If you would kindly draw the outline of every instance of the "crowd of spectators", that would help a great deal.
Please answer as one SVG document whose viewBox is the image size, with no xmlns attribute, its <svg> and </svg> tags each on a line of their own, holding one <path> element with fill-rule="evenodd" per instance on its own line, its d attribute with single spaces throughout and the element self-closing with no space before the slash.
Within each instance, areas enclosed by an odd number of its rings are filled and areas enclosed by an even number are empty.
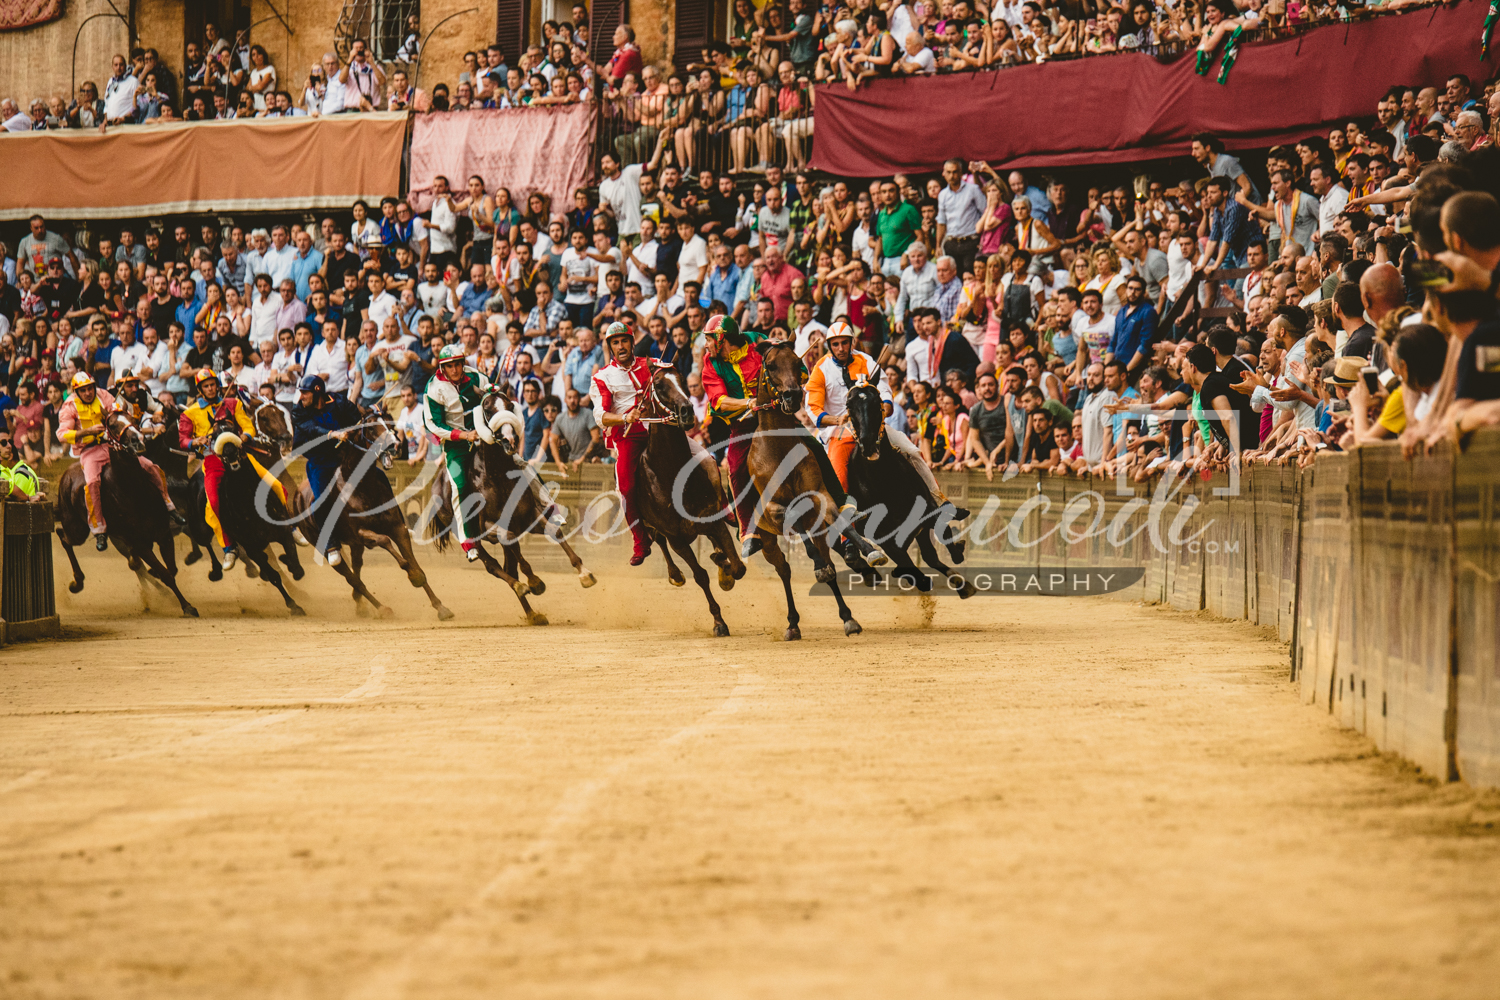
<svg viewBox="0 0 1500 1000">
<path fill-rule="evenodd" d="M 1400 435 L 1410 447 L 1495 419 L 1493 287 L 1478 288 L 1466 260 L 1492 270 L 1500 243 L 1495 201 L 1498 93 L 1457 75 L 1391 88 L 1368 116 L 1269 153 L 1254 177 L 1213 135 L 1198 135 L 1188 149 L 1198 166 L 1190 177 L 1141 176 L 1073 191 L 1063 180 L 951 160 L 936 174 L 853 182 L 764 163 L 748 182 L 693 164 L 694 128 L 670 118 L 600 152 L 598 189 L 579 189 L 566 207 L 535 191 L 518 198 L 493 178 L 432 179 L 433 205 L 422 214 L 396 195 L 319 222 L 242 227 L 202 219 L 64 237 L 39 216 L 4 256 L 0 293 L 0 408 L 25 456 L 57 453 L 55 413 L 76 370 L 107 387 L 130 369 L 173 406 L 185 400 L 194 372 L 208 366 L 229 383 L 290 405 L 298 375 L 318 371 L 332 390 L 400 418 L 413 463 L 427 456 L 418 403 L 442 345 L 462 342 L 473 365 L 524 404 L 527 460 L 570 466 L 607 459 L 588 405 L 589 378 L 604 361 L 598 333 L 616 319 L 636 326 L 639 352 L 680 367 L 704 421 L 695 433 L 711 440 L 724 429 L 708 416 L 701 386 L 709 316 L 730 313 L 751 336 L 792 342 L 811 366 L 822 356 L 828 327 L 846 318 L 893 388 L 892 425 L 910 433 L 933 468 L 1148 476 L 1161 467 L 1223 468 L 1233 461 L 1307 461 L 1317 452 Z M 759 70 L 714 47 L 701 92 L 725 99 Z M 622 26 L 606 81 L 660 80 Z M 760 41 L 787 45 L 770 56 L 795 88 L 802 53 L 770 17 Z M 730 130 L 747 161 L 764 135 L 787 141 L 786 120 Z M 356 44 L 349 65 L 330 65 L 328 79 L 360 79 L 369 50 Z M 493 48 L 474 56 L 465 83 L 515 76 L 479 70 L 502 56 Z M 684 78 L 672 74 L 666 86 L 689 102 Z"/>
</svg>

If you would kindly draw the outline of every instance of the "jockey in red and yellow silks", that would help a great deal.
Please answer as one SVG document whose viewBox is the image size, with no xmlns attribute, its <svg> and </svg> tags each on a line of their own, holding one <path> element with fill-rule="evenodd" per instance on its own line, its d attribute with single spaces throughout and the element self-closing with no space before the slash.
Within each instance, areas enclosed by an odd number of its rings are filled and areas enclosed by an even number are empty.
<svg viewBox="0 0 1500 1000">
<path fill-rule="evenodd" d="M 115 401 L 110 393 L 98 387 L 92 377 L 80 371 L 71 382 L 72 396 L 63 406 L 58 415 L 59 439 L 71 446 L 71 455 L 79 460 L 85 474 L 85 502 L 90 531 L 95 537 L 96 548 L 102 551 L 107 547 L 107 527 L 102 509 L 100 490 L 100 479 L 110 459 L 104 416 L 115 408 Z M 175 515 L 175 508 L 168 494 L 165 476 L 153 462 L 138 455 L 137 460 L 156 483 L 168 510 Z"/>
<path fill-rule="evenodd" d="M 242 436 L 247 440 L 258 436 L 253 421 L 239 398 L 231 396 L 220 401 L 221 387 L 217 376 L 208 369 L 202 369 L 194 382 L 200 396 L 180 415 L 178 430 L 180 447 L 197 451 L 202 457 L 206 497 L 205 518 L 224 554 L 224 569 L 232 568 L 235 560 L 233 542 L 224 531 L 219 515 L 219 490 L 224 471 L 222 459 L 213 450 L 213 427 L 217 421 L 232 419 Z M 247 452 L 244 456 L 285 506 L 287 498 L 282 484 Z"/>
</svg>

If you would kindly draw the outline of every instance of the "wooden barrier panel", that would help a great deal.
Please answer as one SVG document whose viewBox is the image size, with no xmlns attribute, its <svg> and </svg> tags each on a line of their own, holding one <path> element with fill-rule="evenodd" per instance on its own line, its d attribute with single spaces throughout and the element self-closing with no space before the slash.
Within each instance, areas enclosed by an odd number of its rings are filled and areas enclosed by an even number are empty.
<svg viewBox="0 0 1500 1000">
<path fill-rule="evenodd" d="M 53 506 L 49 501 L 0 503 L 0 643 L 57 635 L 61 626 L 56 612 L 52 560 Z"/>
<path fill-rule="evenodd" d="M 1457 771 L 1463 780 L 1475 786 L 1500 787 L 1500 519 L 1497 515 L 1496 469 L 1500 469 L 1500 435 L 1479 435 L 1456 464 L 1453 506 L 1455 534 L 1455 650 L 1457 674 L 1455 752 Z"/>
</svg>

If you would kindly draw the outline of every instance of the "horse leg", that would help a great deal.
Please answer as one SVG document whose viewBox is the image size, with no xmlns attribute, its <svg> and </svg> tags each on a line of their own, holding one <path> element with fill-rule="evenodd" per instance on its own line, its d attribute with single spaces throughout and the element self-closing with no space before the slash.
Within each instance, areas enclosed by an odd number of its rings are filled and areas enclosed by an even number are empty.
<svg viewBox="0 0 1500 1000">
<path fill-rule="evenodd" d="M 186 533 L 191 546 L 190 551 L 184 558 L 183 562 L 184 566 L 191 566 L 201 559 L 203 555 L 203 550 L 200 546 L 196 538 L 192 536 L 191 531 Z"/>
<path fill-rule="evenodd" d="M 247 579 L 255 580 L 260 574 L 260 569 L 256 561 L 245 548 L 243 545 L 237 545 L 237 551 L 243 569 Z M 269 553 L 266 558 L 269 560 Z"/>
<path fill-rule="evenodd" d="M 356 614 L 362 617 L 369 615 L 362 602 L 366 600 L 384 617 L 389 617 L 393 613 L 381 604 L 362 582 L 363 546 L 356 542 L 350 545 L 349 559 L 341 560 L 339 565 L 332 567 L 350 584 L 356 606 Z"/>
<path fill-rule="evenodd" d="M 305 576 L 305 570 L 300 561 L 295 540 L 288 530 L 276 539 L 283 550 L 279 560 L 290 573 L 294 581 L 300 581 Z"/>
<path fill-rule="evenodd" d="M 795 606 L 791 584 L 791 571 L 785 555 L 780 548 L 777 534 L 762 528 L 756 528 L 762 543 L 762 552 L 766 560 L 775 570 L 782 581 L 787 605 L 787 616 L 788 626 L 783 637 L 788 641 L 801 639 L 799 624 L 800 618 Z"/>
<path fill-rule="evenodd" d="M 184 617 L 199 617 L 199 613 L 186 599 L 176 584 L 176 569 L 172 538 L 170 534 L 166 538 L 156 541 L 161 553 L 160 560 L 149 542 L 141 547 L 139 555 L 152 577 L 164 584 L 178 600 Z"/>
<path fill-rule="evenodd" d="M 731 590 L 735 582 L 744 577 L 747 568 L 740 557 L 736 540 L 727 523 L 721 520 L 713 525 L 708 535 L 714 550 L 710 557 L 719 567 L 719 587 L 725 591 Z"/>
<path fill-rule="evenodd" d="M 934 545 L 931 533 L 927 532 L 920 532 L 916 539 L 920 553 L 925 564 L 941 573 L 945 579 L 949 578 L 954 572 L 951 568 L 943 564 Z M 971 584 L 965 579 L 963 585 L 958 592 L 960 599 L 966 599 L 972 596 L 976 592 Z"/>
<path fill-rule="evenodd" d="M 531 592 L 526 584 L 504 570 L 496 559 L 480 545 L 475 548 L 480 554 L 480 561 L 490 574 L 508 583 L 514 591 L 529 622 L 533 624 L 548 624 L 545 616 L 533 610 L 526 599 L 526 595 Z"/>
<path fill-rule="evenodd" d="M 835 572 L 827 582 L 835 598 L 846 637 L 862 633 L 862 627 L 854 618 L 842 594 L 837 582 L 837 575 Z M 831 558 L 829 553 L 826 534 L 817 536 L 815 544 L 820 555 L 831 566 Z"/>
<path fill-rule="evenodd" d="M 836 568 L 832 562 L 826 540 L 820 545 L 815 542 L 812 536 L 806 536 L 804 540 L 805 551 L 813 563 L 815 571 L 815 578 L 819 583 L 832 584 L 836 579 L 837 573 Z"/>
<path fill-rule="evenodd" d="M 571 545 L 565 539 L 559 538 L 554 541 L 562 549 L 578 576 L 582 587 L 586 589 L 594 586 L 597 581 L 595 576 L 585 566 L 583 562 Z"/>
<path fill-rule="evenodd" d="M 690 540 L 677 536 L 664 536 L 664 541 L 674 549 L 688 566 L 693 575 L 694 580 L 703 592 L 707 600 L 714 623 L 713 633 L 715 637 L 726 637 L 730 634 L 727 626 L 722 617 L 720 606 L 713 596 L 708 574 L 695 557 Z M 666 546 L 662 548 L 665 555 Z"/>
<path fill-rule="evenodd" d="M 435 594 L 415 557 L 410 531 L 403 522 L 398 521 L 394 540 L 389 536 L 378 536 L 391 543 L 387 548 L 407 575 L 411 584 L 424 590 L 441 621 L 451 620 L 454 615 Z"/>
<path fill-rule="evenodd" d="M 514 542 L 502 545 L 505 556 L 506 570 L 519 579 L 524 574 L 530 593 L 539 596 L 545 592 L 546 584 L 534 572 L 531 566 L 520 551 L 519 540 Z"/>
<path fill-rule="evenodd" d="M 73 594 L 80 593 L 84 585 L 84 575 L 78 562 L 74 548 L 65 532 L 62 526 L 58 526 L 56 533 L 64 548 L 70 563 L 74 578 L 68 585 L 69 592 Z"/>
<path fill-rule="evenodd" d="M 287 591 L 281 577 L 272 564 L 271 558 L 266 548 L 262 547 L 250 557 L 258 569 L 261 578 L 270 583 L 276 588 L 283 598 L 286 606 L 293 616 L 303 616 L 307 613 L 298 605 Z"/>
<path fill-rule="evenodd" d="M 931 588 L 931 580 L 915 565 L 906 549 L 902 547 L 899 540 L 893 539 L 887 542 L 882 543 L 882 547 L 890 557 L 894 568 L 891 574 L 897 580 L 907 580 L 913 583 L 919 592 L 929 592 Z"/>
<path fill-rule="evenodd" d="M 654 542 L 658 543 L 667 566 L 669 583 L 675 587 L 682 587 L 686 582 L 681 570 L 672 559 L 670 552 L 670 547 L 659 534 L 651 531 L 650 536 Z"/>
<path fill-rule="evenodd" d="M 223 578 L 223 573 L 222 568 L 216 548 L 213 544 L 208 544 L 204 548 L 210 560 L 211 568 L 207 578 L 212 582 L 217 582 Z"/>
</svg>

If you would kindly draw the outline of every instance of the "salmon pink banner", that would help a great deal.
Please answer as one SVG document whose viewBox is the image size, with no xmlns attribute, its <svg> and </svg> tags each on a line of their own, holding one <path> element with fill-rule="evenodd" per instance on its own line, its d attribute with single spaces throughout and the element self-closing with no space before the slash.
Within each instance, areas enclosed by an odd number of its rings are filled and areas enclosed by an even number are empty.
<svg viewBox="0 0 1500 1000">
<path fill-rule="evenodd" d="M 411 198 L 417 211 L 424 211 L 431 206 L 432 178 L 437 175 L 448 177 L 452 191 L 463 191 L 468 177 L 479 174 L 490 192 L 502 186 L 510 190 L 514 204 L 524 206 L 527 196 L 538 190 L 550 195 L 554 215 L 571 209 L 573 190 L 587 183 L 591 173 L 590 154 L 594 116 L 592 104 L 567 106 L 437 113 L 414 116 L 410 153 Z"/>
</svg>

